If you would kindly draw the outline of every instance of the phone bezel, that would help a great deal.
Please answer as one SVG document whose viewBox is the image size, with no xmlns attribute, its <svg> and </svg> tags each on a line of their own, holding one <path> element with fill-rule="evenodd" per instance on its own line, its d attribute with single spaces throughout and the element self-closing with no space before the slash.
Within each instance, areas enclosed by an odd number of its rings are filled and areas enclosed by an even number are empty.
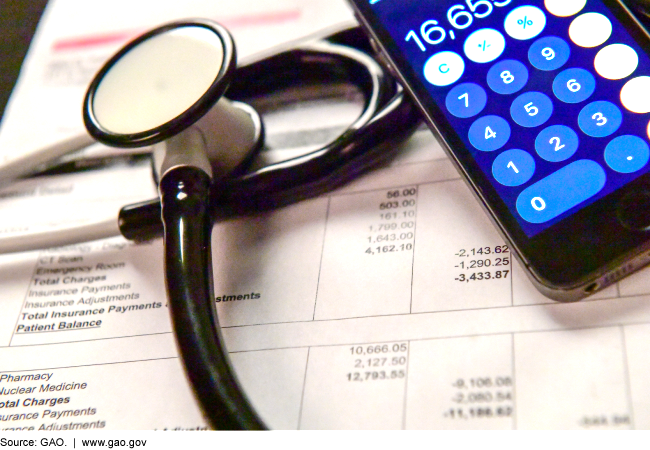
<svg viewBox="0 0 650 450">
<path fill-rule="evenodd" d="M 650 244 L 650 232 L 631 230 L 622 225 L 616 214 L 616 207 L 624 196 L 639 189 L 650 189 L 650 173 L 642 175 L 626 185 L 576 212 L 532 237 L 528 237 L 478 165 L 460 137 L 453 129 L 443 112 L 434 102 L 426 88 L 387 31 L 372 13 L 368 0 L 349 0 L 362 24 L 379 46 L 392 69 L 419 106 L 428 124 L 437 135 L 442 145 L 484 206 L 492 216 L 493 221 L 512 246 L 533 277 L 547 289 L 554 291 L 572 291 L 579 290 L 612 271 L 641 252 L 646 250 Z M 601 0 L 623 25 L 640 47 L 650 56 L 650 36 L 627 8 L 618 0 Z M 575 300 L 574 292 L 567 296 Z M 563 299 L 561 294 L 553 296 Z"/>
</svg>

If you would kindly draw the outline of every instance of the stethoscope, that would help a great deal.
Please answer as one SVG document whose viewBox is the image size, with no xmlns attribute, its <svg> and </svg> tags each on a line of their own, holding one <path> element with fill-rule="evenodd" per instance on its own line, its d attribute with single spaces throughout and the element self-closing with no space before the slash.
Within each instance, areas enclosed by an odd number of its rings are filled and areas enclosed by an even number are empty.
<svg viewBox="0 0 650 450">
<path fill-rule="evenodd" d="M 397 144 L 413 132 L 419 123 L 419 115 L 392 77 L 373 60 L 369 42 L 358 29 L 351 29 L 323 39 L 315 40 L 237 69 L 235 46 L 227 30 L 213 21 L 193 20 L 168 24 L 150 31 L 126 45 L 102 67 L 88 88 L 83 105 L 83 119 L 89 134 L 98 141 L 111 146 L 131 148 L 151 146 L 160 199 L 124 207 L 116 218 L 54 232 L 0 240 L 0 253 L 64 245 L 122 234 L 129 240 L 145 240 L 163 235 L 165 276 L 168 301 L 178 348 L 189 380 L 209 424 L 216 429 L 262 429 L 266 428 L 240 387 L 230 363 L 217 320 L 213 291 L 211 232 L 215 221 L 269 210 L 325 193 L 391 158 L 397 152 Z M 339 137 L 321 148 L 295 158 L 257 168 L 254 164 L 264 142 L 263 119 L 246 101 L 279 89 L 288 89 L 305 83 L 328 84 L 341 81 L 355 86 L 364 96 L 363 112 Z"/>
</svg>

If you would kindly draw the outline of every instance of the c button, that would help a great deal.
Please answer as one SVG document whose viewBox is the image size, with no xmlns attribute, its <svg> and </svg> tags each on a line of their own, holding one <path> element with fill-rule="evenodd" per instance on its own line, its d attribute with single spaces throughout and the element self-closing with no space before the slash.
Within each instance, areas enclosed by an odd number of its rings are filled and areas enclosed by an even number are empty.
<svg viewBox="0 0 650 450">
<path fill-rule="evenodd" d="M 428 59 L 424 65 L 423 73 L 426 80 L 430 83 L 436 86 L 447 86 L 457 81 L 463 75 L 465 66 L 463 58 L 457 53 L 449 51 L 444 51 L 435 54 Z"/>
</svg>

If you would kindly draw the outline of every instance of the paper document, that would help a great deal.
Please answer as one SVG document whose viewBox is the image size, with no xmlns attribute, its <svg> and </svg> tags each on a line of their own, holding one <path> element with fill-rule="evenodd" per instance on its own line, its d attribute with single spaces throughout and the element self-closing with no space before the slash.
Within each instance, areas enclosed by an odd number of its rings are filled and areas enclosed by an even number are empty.
<svg viewBox="0 0 650 450">
<path fill-rule="evenodd" d="M 429 131 L 423 127 L 404 143 L 395 161 L 329 194 L 263 215 L 216 224 L 213 235 L 215 301 L 223 331 L 238 377 L 256 409 L 272 429 L 650 429 L 650 390 L 645 382 L 650 369 L 650 277 L 645 269 L 582 303 L 557 304 L 536 291 Z M 0 430 L 203 429 L 207 427 L 182 369 L 171 328 L 164 290 L 161 240 L 137 245 L 118 238 L 0 257 Z M 24 181 L 0 190 L 0 234 L 87 220 L 102 212 L 156 196 L 147 162 Z M 353 119 L 359 105 L 336 101 L 311 116 L 290 108 L 267 119 L 268 140 L 277 146 L 266 156 L 273 160 L 302 150 Z M 297 34 L 350 19 L 344 2 L 269 1 L 238 3 L 239 14 L 284 6 L 295 13 Z M 91 18 L 97 3 L 56 0 L 39 36 L 58 35 L 38 42 L 34 52 L 54 59 L 50 42 L 62 42 L 60 26 L 73 5 Z M 128 30 L 154 25 L 165 8 L 157 6 L 146 21 L 128 17 L 113 22 Z M 267 31 L 282 40 L 294 22 L 251 26 L 251 37 Z M 8 118 L 1 132 L 23 136 L 19 118 Z M 98 9 L 104 16 L 122 3 L 113 1 Z M 17 93 L 10 112 L 25 109 Z M 336 16 L 312 14 L 329 9 L 340 9 Z M 66 37 L 95 33 L 90 27 Z M 220 2 L 202 2 L 214 10 Z M 51 120 L 52 130 L 64 124 Z"/>
</svg>

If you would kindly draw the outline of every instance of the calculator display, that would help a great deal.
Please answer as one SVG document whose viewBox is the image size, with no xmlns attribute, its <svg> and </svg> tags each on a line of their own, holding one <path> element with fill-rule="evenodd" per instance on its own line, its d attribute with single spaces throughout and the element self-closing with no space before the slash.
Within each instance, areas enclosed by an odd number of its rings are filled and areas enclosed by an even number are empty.
<svg viewBox="0 0 650 450">
<path fill-rule="evenodd" d="M 649 171 L 650 61 L 645 51 L 601 0 L 440 0 L 436 1 L 369 0 L 373 13 L 391 38 L 402 59 L 406 61 L 420 84 L 426 91 L 527 236 L 533 236 Z"/>
</svg>

